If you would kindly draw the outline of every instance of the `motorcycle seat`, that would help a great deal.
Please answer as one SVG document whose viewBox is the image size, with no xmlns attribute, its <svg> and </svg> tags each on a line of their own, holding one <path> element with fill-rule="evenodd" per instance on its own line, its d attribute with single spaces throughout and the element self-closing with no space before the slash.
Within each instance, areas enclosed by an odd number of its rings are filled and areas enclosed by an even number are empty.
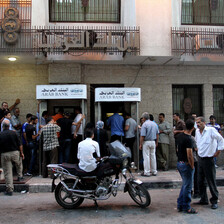
<svg viewBox="0 0 224 224">
<path fill-rule="evenodd" d="M 74 175 L 82 177 L 96 176 L 96 170 L 95 170 L 91 172 L 86 172 L 83 170 L 79 168 L 78 164 L 75 164 L 63 163 L 61 166 L 66 169 L 73 175 Z"/>
</svg>

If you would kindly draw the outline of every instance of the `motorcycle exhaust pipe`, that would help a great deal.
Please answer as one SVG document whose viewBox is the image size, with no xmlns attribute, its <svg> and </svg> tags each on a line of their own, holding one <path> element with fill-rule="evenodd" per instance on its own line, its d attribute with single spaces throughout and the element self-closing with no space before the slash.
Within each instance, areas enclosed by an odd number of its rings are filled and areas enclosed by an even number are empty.
<svg viewBox="0 0 224 224">
<path fill-rule="evenodd" d="M 65 190 L 76 193 L 80 193 L 87 194 L 94 193 L 94 191 L 92 190 L 84 190 L 72 189 L 68 188 L 66 184 L 63 182 L 60 183 L 67 189 Z M 81 195 L 76 195 L 79 196 Z"/>
</svg>

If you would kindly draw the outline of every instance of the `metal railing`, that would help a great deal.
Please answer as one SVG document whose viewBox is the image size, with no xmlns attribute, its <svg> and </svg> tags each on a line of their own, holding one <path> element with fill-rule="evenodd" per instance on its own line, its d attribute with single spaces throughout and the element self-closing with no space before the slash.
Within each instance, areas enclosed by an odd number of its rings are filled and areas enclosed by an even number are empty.
<svg viewBox="0 0 224 224">
<path fill-rule="evenodd" d="M 21 29 L 18 35 L 18 40 L 14 44 L 10 44 L 5 41 L 3 37 L 4 33 L 2 29 L 0 29 L 0 53 L 22 53 L 43 54 L 47 57 L 47 54 L 64 54 L 87 53 L 111 53 L 111 52 L 116 54 L 127 53 L 134 55 L 139 54 L 140 50 L 140 29 L 137 27 L 133 28 L 121 27 L 103 27 L 99 28 L 89 27 L 62 27 L 56 26 L 54 27 L 35 27 L 31 29 Z"/>
<path fill-rule="evenodd" d="M 223 55 L 224 53 L 224 30 L 208 29 L 185 28 L 184 28 L 171 28 L 171 42 L 172 54 L 174 55 L 191 54 L 189 55 L 202 54 L 219 54 Z"/>
</svg>

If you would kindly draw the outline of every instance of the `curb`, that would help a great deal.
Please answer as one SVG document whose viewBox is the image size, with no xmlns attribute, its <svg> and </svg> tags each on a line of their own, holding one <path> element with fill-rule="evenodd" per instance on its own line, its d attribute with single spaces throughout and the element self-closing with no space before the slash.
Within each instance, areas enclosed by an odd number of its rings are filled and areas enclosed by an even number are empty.
<svg viewBox="0 0 224 224">
<path fill-rule="evenodd" d="M 14 192 L 21 192 L 23 191 L 31 193 L 47 193 L 51 192 L 51 183 L 49 184 L 43 183 L 39 183 L 37 184 L 14 184 Z M 152 182 L 148 181 L 143 181 L 144 186 L 148 189 L 173 189 L 180 188 L 182 183 L 181 181 L 156 181 Z M 218 187 L 224 186 L 224 179 L 217 179 L 216 182 Z M 1 192 L 5 191 L 5 185 L 0 185 L 0 192 Z M 124 182 L 122 182 L 119 188 L 120 191 L 123 190 L 124 186 Z"/>
</svg>

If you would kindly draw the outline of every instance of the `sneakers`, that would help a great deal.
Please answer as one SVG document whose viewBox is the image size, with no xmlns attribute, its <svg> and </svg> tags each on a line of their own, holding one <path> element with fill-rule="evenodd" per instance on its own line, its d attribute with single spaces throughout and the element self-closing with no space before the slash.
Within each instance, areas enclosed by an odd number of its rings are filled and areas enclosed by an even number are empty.
<svg viewBox="0 0 224 224">
<path fill-rule="evenodd" d="M 27 173 L 24 174 L 24 176 L 32 176 L 32 174 L 31 174 L 27 172 Z"/>
<path fill-rule="evenodd" d="M 4 195 L 8 196 L 12 196 L 13 194 L 14 193 L 10 191 L 6 191 L 5 190 Z"/>
</svg>

